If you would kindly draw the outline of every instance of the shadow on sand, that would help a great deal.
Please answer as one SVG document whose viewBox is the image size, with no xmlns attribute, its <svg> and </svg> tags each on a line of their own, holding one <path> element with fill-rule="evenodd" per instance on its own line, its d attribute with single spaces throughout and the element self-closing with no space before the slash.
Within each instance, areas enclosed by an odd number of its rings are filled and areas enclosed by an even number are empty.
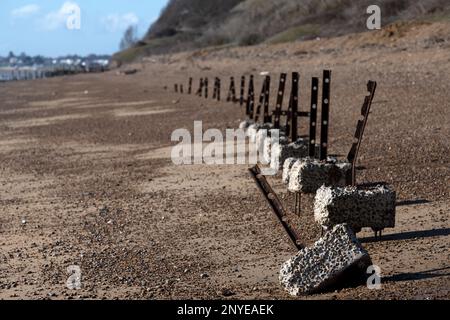
<svg viewBox="0 0 450 320">
<path fill-rule="evenodd" d="M 395 234 L 383 235 L 380 241 L 393 241 L 408 240 L 420 238 L 425 238 L 445 236 L 450 236 L 450 228 L 444 228 L 442 229 L 436 229 L 421 231 L 416 231 L 399 233 Z M 377 241 L 376 237 L 367 237 L 359 239 L 361 243 L 368 243 Z"/>
<path fill-rule="evenodd" d="M 392 282 L 407 281 L 411 281 L 429 279 L 440 277 L 446 277 L 450 276 L 450 273 L 445 273 L 442 271 L 450 270 L 450 267 L 444 267 L 446 268 L 435 269 L 421 272 L 413 273 L 404 273 L 382 278 L 382 282 Z"/>
</svg>

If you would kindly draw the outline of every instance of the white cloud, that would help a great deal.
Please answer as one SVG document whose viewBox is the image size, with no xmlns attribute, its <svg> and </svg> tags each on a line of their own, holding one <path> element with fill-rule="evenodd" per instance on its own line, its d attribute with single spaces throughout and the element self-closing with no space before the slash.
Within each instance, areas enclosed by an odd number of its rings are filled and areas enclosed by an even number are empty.
<svg viewBox="0 0 450 320">
<path fill-rule="evenodd" d="M 130 12 L 122 15 L 118 14 L 109 14 L 108 16 L 101 18 L 101 22 L 106 29 L 110 32 L 115 32 L 122 31 L 129 27 L 130 26 L 134 26 L 138 25 L 139 21 L 139 19 L 135 13 Z"/>
<path fill-rule="evenodd" d="M 78 10 L 79 10 L 79 6 L 74 2 L 66 1 L 58 11 L 54 11 L 47 14 L 41 22 L 44 29 L 50 30 L 54 30 L 65 25 L 69 16 Z"/>
<path fill-rule="evenodd" d="M 39 12 L 40 8 L 38 5 L 34 4 L 29 4 L 15 9 L 11 11 L 11 17 L 16 18 L 25 18 L 33 15 Z"/>
</svg>

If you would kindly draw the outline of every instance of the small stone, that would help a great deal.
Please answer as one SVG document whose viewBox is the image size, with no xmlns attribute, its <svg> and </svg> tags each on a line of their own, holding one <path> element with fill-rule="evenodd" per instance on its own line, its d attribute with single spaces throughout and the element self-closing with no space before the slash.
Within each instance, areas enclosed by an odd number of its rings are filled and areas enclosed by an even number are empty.
<svg viewBox="0 0 450 320">
<path fill-rule="evenodd" d="M 221 291 L 221 295 L 225 297 L 229 297 L 235 295 L 235 293 L 231 290 L 227 288 L 223 288 Z"/>
</svg>

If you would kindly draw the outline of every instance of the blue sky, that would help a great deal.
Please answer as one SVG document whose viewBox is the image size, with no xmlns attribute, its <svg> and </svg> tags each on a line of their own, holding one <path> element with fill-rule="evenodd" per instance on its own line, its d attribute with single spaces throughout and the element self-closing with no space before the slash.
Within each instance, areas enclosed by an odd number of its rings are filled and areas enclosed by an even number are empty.
<svg viewBox="0 0 450 320">
<path fill-rule="evenodd" d="M 151 23 L 155 21 L 168 0 L 72 0 L 68 1 L 62 0 L 0 0 L 0 55 L 5 56 L 12 50 L 16 55 L 25 52 L 30 55 L 42 55 L 54 57 L 69 54 L 75 54 L 86 55 L 91 53 L 102 54 L 111 54 L 118 51 L 119 44 L 125 30 L 130 25 L 136 25 L 140 37 L 146 32 Z M 69 29 L 67 25 L 68 19 L 76 24 L 78 14 L 76 10 L 77 6 L 80 10 L 80 29 Z"/>
</svg>

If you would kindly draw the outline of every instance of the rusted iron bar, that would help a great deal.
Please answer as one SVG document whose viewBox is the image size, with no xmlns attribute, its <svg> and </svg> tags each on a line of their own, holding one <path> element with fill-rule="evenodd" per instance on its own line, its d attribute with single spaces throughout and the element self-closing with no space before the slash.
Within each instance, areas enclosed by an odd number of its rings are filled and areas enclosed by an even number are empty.
<svg viewBox="0 0 450 320">
<path fill-rule="evenodd" d="M 294 143 L 298 138 L 298 108 L 299 80 L 299 73 L 297 72 L 293 72 L 292 75 L 291 101 L 291 139 Z"/>
<path fill-rule="evenodd" d="M 331 71 L 327 70 L 324 70 L 323 75 L 322 98 L 321 123 L 321 130 L 320 153 L 320 160 L 326 160 L 328 155 L 328 144 L 329 122 L 330 95 Z"/>
<path fill-rule="evenodd" d="M 217 84 L 217 92 L 216 97 L 217 101 L 220 101 L 221 99 L 221 80 L 220 78 L 216 78 Z"/>
<path fill-rule="evenodd" d="M 204 79 L 202 78 L 200 78 L 199 83 L 199 87 L 196 94 L 197 95 L 201 97 L 202 97 L 203 90 L 204 84 Z"/>
<path fill-rule="evenodd" d="M 266 83 L 264 97 L 264 119 L 263 117 L 264 123 L 268 123 L 272 122 L 272 118 L 270 114 L 269 113 L 270 92 L 271 81 L 271 77 L 270 76 L 266 76 Z"/>
<path fill-rule="evenodd" d="M 260 115 L 262 106 L 263 106 L 265 100 L 267 83 L 267 76 L 266 76 L 263 82 L 258 104 L 256 109 L 256 113 L 254 115 L 253 114 L 255 123 L 257 123 L 259 120 Z"/>
<path fill-rule="evenodd" d="M 204 81 L 205 97 L 206 99 L 208 98 L 209 82 L 208 78 L 205 78 Z"/>
<path fill-rule="evenodd" d="M 253 119 L 254 99 L 254 77 L 255 76 L 251 75 L 249 80 L 249 84 L 247 97 L 246 106 L 246 113 L 249 119 Z"/>
<path fill-rule="evenodd" d="M 276 129 L 280 129 L 280 124 L 282 112 L 282 106 L 284 97 L 284 93 L 286 81 L 287 74 L 283 72 L 280 76 L 279 87 L 277 95 L 277 99 L 276 106 L 274 113 L 273 112 L 274 118 L 274 128 Z"/>
<path fill-rule="evenodd" d="M 244 76 L 241 77 L 240 95 L 240 106 L 242 107 L 244 103 L 244 97 L 245 87 L 245 83 L 246 77 Z"/>
<path fill-rule="evenodd" d="M 175 93 L 178 93 L 178 84 L 176 84 L 175 83 L 174 88 Z"/>
<path fill-rule="evenodd" d="M 188 93 L 189 95 L 192 94 L 192 88 L 193 78 L 191 77 L 189 78 L 188 89 Z"/>
<path fill-rule="evenodd" d="M 236 97 L 236 93 L 235 82 L 234 77 L 230 77 L 230 84 L 228 93 L 227 98 L 227 102 L 231 102 L 230 101 L 234 103 L 237 101 Z"/>
<path fill-rule="evenodd" d="M 312 78 L 311 93 L 311 100 L 310 117 L 310 121 L 309 144 L 309 156 L 315 159 L 316 153 L 316 143 L 317 121 L 318 98 L 319 80 L 316 76 Z"/>
<path fill-rule="evenodd" d="M 218 85 L 217 82 L 217 76 L 214 80 L 213 93 L 212 99 L 215 100 L 217 96 Z"/>
<path fill-rule="evenodd" d="M 285 125 L 286 131 L 286 133 L 290 138 L 291 134 L 291 127 L 292 109 L 292 98 L 293 100 L 292 90 L 291 90 L 289 98 L 288 106 L 288 110 L 284 112 L 282 112 L 282 115 L 286 115 Z"/>
<path fill-rule="evenodd" d="M 248 169 L 251 175 L 258 187 L 261 192 L 269 204 L 272 210 L 275 214 L 288 235 L 293 244 L 297 250 L 301 250 L 303 247 L 300 241 L 300 238 L 295 230 L 291 225 L 290 221 L 282 204 L 278 197 L 269 184 L 266 179 L 261 173 L 261 171 L 258 165 L 254 167 Z"/>
<path fill-rule="evenodd" d="M 350 163 L 352 163 L 352 175 L 351 180 L 352 186 L 356 186 L 356 169 L 357 159 L 359 152 L 362 140 L 367 123 L 370 112 L 371 107 L 376 90 L 377 86 L 377 82 L 373 81 L 369 81 L 367 85 L 367 89 L 369 93 L 365 98 L 361 111 L 361 115 L 363 119 L 358 121 L 357 127 L 355 135 L 356 140 L 353 144 L 347 158 Z"/>
<path fill-rule="evenodd" d="M 184 94 L 184 89 L 183 84 L 180 84 L 180 93 L 183 94 Z"/>
</svg>

